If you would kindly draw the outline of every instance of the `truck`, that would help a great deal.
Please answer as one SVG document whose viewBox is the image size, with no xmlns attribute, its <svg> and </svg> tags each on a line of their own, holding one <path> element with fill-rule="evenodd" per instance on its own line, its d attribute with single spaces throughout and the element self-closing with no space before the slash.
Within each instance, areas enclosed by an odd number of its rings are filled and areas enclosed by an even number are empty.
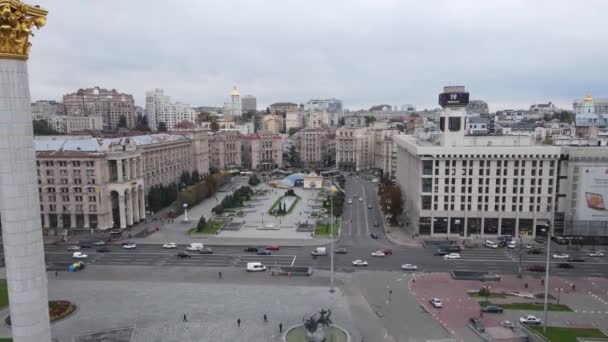
<svg viewBox="0 0 608 342">
<path fill-rule="evenodd" d="M 253 272 L 264 271 L 266 270 L 266 266 L 265 266 L 260 262 L 250 262 L 248 263 L 247 264 L 247 272 Z"/>
<path fill-rule="evenodd" d="M 185 248 L 189 251 L 201 251 L 204 247 L 203 243 L 191 243 Z"/>
<path fill-rule="evenodd" d="M 314 256 L 322 256 L 327 255 L 327 251 L 326 247 L 317 247 L 310 253 Z"/>
</svg>

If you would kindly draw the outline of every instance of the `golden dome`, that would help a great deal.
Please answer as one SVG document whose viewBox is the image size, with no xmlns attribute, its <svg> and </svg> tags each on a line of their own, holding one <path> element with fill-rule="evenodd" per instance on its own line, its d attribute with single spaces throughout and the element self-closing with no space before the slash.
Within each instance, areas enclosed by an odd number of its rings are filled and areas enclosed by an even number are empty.
<svg viewBox="0 0 608 342">
<path fill-rule="evenodd" d="M 587 92 L 587 93 L 583 100 L 585 101 L 583 102 L 590 102 L 592 101 L 592 97 L 590 92 Z"/>
<path fill-rule="evenodd" d="M 231 96 L 240 96 L 239 90 L 238 92 L 236 85 L 235 87 L 234 85 L 232 92 L 231 91 Z"/>
</svg>

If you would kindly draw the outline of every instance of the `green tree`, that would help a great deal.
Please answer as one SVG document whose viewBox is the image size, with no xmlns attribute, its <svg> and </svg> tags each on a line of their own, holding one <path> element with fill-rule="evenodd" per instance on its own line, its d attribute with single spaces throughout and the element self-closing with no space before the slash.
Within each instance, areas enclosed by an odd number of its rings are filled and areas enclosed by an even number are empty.
<svg viewBox="0 0 608 342">
<path fill-rule="evenodd" d="M 200 175 L 197 169 L 192 172 L 191 179 L 192 184 L 196 184 L 200 182 Z"/>
<path fill-rule="evenodd" d="M 147 116 L 143 115 L 137 115 L 136 120 L 135 129 L 141 131 L 149 131 L 150 129 L 148 123 L 148 121 Z"/>
<path fill-rule="evenodd" d="M 385 214 L 390 214 L 391 218 L 390 219 L 392 223 L 397 223 L 398 218 L 401 214 L 403 210 L 403 203 L 402 194 L 399 186 L 393 185 L 384 185 L 381 190 L 380 205 Z"/>
<path fill-rule="evenodd" d="M 298 132 L 301 128 L 291 127 L 290 129 L 289 127 L 288 133 L 290 136 L 293 135 Z"/>
<path fill-rule="evenodd" d="M 33 120 L 33 127 L 34 135 L 58 135 L 62 133 L 58 132 L 51 127 L 49 125 L 47 121 L 45 120 Z"/>
<path fill-rule="evenodd" d="M 120 114 L 119 119 L 117 126 L 119 128 L 127 128 L 127 120 L 125 115 L 121 115 Z"/>
<path fill-rule="evenodd" d="M 571 123 L 575 121 L 575 114 L 571 111 L 562 111 L 554 113 L 553 117 L 554 119 L 558 119 L 561 122 L 567 123 Z"/>
<path fill-rule="evenodd" d="M 196 230 L 199 232 L 203 231 L 204 230 L 206 225 L 206 221 L 204 217 L 202 216 L 201 216 L 197 224 L 197 226 Z"/>
<path fill-rule="evenodd" d="M 211 122 L 210 127 L 211 130 L 215 132 L 219 131 L 219 125 L 214 118 Z"/>
<path fill-rule="evenodd" d="M 251 186 L 255 186 L 259 184 L 260 183 L 260 179 L 254 173 L 249 179 L 248 184 Z"/>
<path fill-rule="evenodd" d="M 182 185 L 187 186 L 191 185 L 191 177 L 189 172 L 188 171 L 184 171 L 180 176 L 180 184 L 184 184 Z"/>
<path fill-rule="evenodd" d="M 159 122 L 158 125 L 158 129 L 156 129 L 160 132 L 167 132 L 167 126 L 165 122 Z"/>
</svg>

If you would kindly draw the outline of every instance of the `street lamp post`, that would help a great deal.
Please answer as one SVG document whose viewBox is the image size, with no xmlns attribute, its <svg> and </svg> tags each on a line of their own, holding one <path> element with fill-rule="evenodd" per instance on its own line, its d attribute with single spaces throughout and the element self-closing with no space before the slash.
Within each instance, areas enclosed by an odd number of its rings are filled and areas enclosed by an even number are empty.
<svg viewBox="0 0 608 342">
<path fill-rule="evenodd" d="M 331 270 L 330 273 L 330 293 L 335 293 L 334 284 L 334 237 L 333 235 L 334 231 L 334 227 L 333 204 L 333 189 L 330 187 L 330 229 L 330 266 Z"/>
<path fill-rule="evenodd" d="M 550 249 L 551 227 L 551 222 L 548 222 L 546 228 L 547 247 L 546 254 L 546 259 L 545 282 L 544 305 L 544 319 L 543 332 L 546 334 L 548 314 L 548 301 L 549 279 L 550 257 Z"/>
<path fill-rule="evenodd" d="M 523 245 L 523 237 L 520 233 L 519 237 L 520 241 L 519 248 L 519 259 L 518 274 L 518 278 L 522 278 L 522 263 Z"/>
<path fill-rule="evenodd" d="M 184 212 L 184 222 L 188 222 L 188 204 L 186 203 L 183 204 Z"/>
</svg>

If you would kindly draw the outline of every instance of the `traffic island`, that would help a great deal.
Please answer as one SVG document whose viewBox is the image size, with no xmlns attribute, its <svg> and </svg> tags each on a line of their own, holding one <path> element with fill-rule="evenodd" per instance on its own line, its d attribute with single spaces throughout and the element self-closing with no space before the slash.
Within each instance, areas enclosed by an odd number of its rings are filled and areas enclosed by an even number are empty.
<svg viewBox="0 0 608 342">
<path fill-rule="evenodd" d="M 67 318 L 77 311 L 77 306 L 71 302 L 66 300 L 54 300 L 48 302 L 49 310 L 50 322 L 53 323 Z M 10 315 L 5 318 L 5 324 L 10 327 L 11 323 Z"/>
<path fill-rule="evenodd" d="M 544 337 L 551 342 L 577 342 L 584 338 L 595 339 L 599 339 L 603 340 L 608 339 L 608 336 L 598 329 L 594 328 L 578 328 L 562 327 L 548 326 L 545 333 L 542 326 L 530 326 L 529 328 L 538 334 Z"/>
</svg>

